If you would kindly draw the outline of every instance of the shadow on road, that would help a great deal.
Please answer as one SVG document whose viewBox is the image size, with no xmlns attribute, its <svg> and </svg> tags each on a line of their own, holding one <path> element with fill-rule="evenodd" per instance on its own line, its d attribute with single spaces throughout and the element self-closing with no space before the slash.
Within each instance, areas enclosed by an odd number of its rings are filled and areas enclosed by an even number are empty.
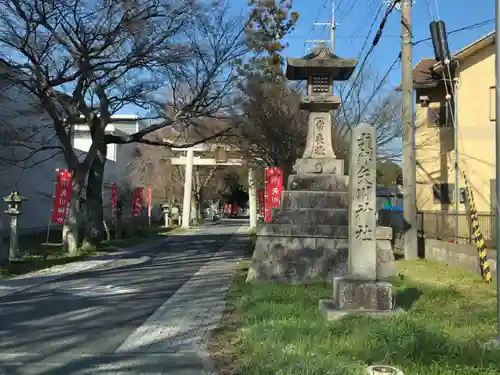
<svg viewBox="0 0 500 375">
<path fill-rule="evenodd" d="M 203 234 L 172 237 L 169 241 L 152 249 L 133 254 L 99 268 L 68 276 L 27 291 L 0 298 L 0 374 L 13 375 L 122 374 L 193 374 L 202 367 L 198 336 L 203 336 L 209 328 L 214 328 L 213 312 L 221 307 L 216 303 L 227 287 L 227 273 L 223 266 L 241 255 L 246 247 L 248 236 L 229 234 Z M 146 328 L 132 352 L 123 348 L 122 343 L 162 305 L 167 321 L 159 321 Z M 188 280 L 196 287 L 190 291 L 176 293 Z M 222 265 L 220 271 L 202 267 L 209 262 Z M 178 304 L 164 304 L 172 295 Z M 232 243 L 222 251 L 217 252 L 230 238 Z"/>
</svg>

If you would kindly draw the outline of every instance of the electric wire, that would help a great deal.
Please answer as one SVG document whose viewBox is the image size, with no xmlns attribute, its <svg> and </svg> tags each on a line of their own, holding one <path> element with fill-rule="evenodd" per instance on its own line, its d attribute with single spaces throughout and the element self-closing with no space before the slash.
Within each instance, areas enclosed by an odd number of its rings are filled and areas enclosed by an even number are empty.
<svg viewBox="0 0 500 375">
<path fill-rule="evenodd" d="M 368 99 L 363 107 L 360 112 L 359 117 L 361 119 L 365 111 L 378 92 L 386 81 L 391 71 L 393 71 L 397 63 L 400 61 L 401 57 L 401 52 L 400 52 L 397 57 L 386 72 L 378 84 L 375 88 L 371 95 Z"/>
<path fill-rule="evenodd" d="M 359 66 L 358 71 L 354 79 L 346 96 L 342 99 L 342 93 L 340 93 L 342 103 L 347 103 L 354 88 L 363 71 L 365 65 L 368 59 L 380 40 L 388 18 L 396 6 L 401 0 L 394 0 L 389 7 L 388 7 L 380 24 L 371 46 L 364 58 Z M 345 109 L 345 105 L 341 105 L 342 112 L 345 119 L 346 120 L 340 131 L 341 135 L 344 131 L 345 125 L 349 123 Z"/>
</svg>

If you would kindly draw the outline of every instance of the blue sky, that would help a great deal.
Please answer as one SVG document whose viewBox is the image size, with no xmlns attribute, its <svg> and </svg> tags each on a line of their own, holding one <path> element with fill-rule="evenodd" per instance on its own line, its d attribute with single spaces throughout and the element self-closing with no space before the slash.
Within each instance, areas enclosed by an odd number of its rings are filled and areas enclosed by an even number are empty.
<svg viewBox="0 0 500 375">
<path fill-rule="evenodd" d="M 385 6 L 381 11 L 368 39 L 364 52 L 360 55 L 361 49 L 381 4 L 385 0 L 335 0 L 335 15 L 337 23 L 335 42 L 335 54 L 345 58 L 363 58 L 371 43 L 385 11 Z M 429 37 L 429 24 L 431 17 L 445 21 L 448 32 L 477 23 L 493 19 L 495 14 L 495 0 L 415 0 L 413 10 L 414 42 Z M 314 22 L 330 22 L 331 16 L 332 0 L 293 0 L 293 10 L 299 12 L 300 17 L 296 28 L 286 39 L 289 44 L 286 55 L 292 57 L 303 56 L 311 45 L 304 42 L 309 39 L 329 39 L 329 28 L 321 26 L 312 26 Z M 368 61 L 369 68 L 381 76 L 385 74 L 398 55 L 401 47 L 401 32 L 400 13 L 396 8 L 389 17 L 381 39 Z M 494 29 L 493 21 L 484 26 L 450 34 L 449 39 L 449 46 L 452 53 L 483 36 Z M 423 57 L 433 57 L 433 51 L 431 42 L 421 42 L 413 48 L 413 66 Z M 229 3 L 236 13 L 246 14 L 248 10 L 247 0 L 233 0 Z M 397 65 L 389 74 L 387 86 L 396 86 L 400 81 L 400 70 Z M 136 113 L 135 108 L 128 106 L 118 113 Z M 222 5 L 223 0 L 219 0 Z"/>
<path fill-rule="evenodd" d="M 429 23 L 431 19 L 431 15 L 444 21 L 449 31 L 494 18 L 495 0 L 415 0 L 413 9 L 414 41 L 429 37 Z M 336 17 L 337 23 L 335 45 L 335 53 L 342 57 L 349 58 L 358 57 L 362 46 L 371 24 L 374 19 L 382 0 L 335 0 Z M 304 55 L 305 51 L 304 40 L 309 39 L 329 39 L 329 29 L 321 26 L 315 26 L 311 31 L 312 23 L 317 22 L 329 22 L 331 15 L 332 0 L 295 0 L 293 8 L 301 14 L 296 30 L 288 37 L 289 47 L 287 54 L 294 57 Z M 390 16 L 382 38 L 369 60 L 372 69 L 383 75 L 398 55 L 401 44 L 400 36 L 401 32 L 400 15 L 399 10 L 394 10 Z M 449 36 L 450 51 L 455 52 L 494 29 L 494 21 L 485 26 L 455 33 Z M 414 49 L 413 62 L 414 66 L 422 57 L 433 57 L 432 45 L 427 42 L 416 45 Z M 389 75 L 390 84 L 397 85 L 400 79 L 400 69 L 396 69 Z M 380 14 L 371 35 L 367 41 L 370 45 L 383 15 Z"/>
</svg>

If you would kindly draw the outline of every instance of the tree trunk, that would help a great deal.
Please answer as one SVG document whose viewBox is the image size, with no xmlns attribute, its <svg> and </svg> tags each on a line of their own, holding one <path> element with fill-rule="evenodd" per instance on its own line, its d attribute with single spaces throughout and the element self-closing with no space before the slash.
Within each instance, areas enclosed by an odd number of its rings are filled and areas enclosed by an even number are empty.
<svg viewBox="0 0 500 375">
<path fill-rule="evenodd" d="M 84 245 L 86 247 L 95 247 L 99 245 L 104 238 L 105 234 L 103 207 L 103 193 L 104 173 L 106 158 L 106 145 L 104 144 L 99 150 L 97 156 L 92 163 L 89 172 L 87 180 L 86 199 L 86 223 Z"/>
<path fill-rule="evenodd" d="M 77 255 L 79 244 L 79 230 L 81 226 L 81 206 L 80 202 L 82 189 L 84 185 L 85 175 L 80 171 L 74 170 L 72 190 L 72 198 L 71 196 L 69 215 L 67 221 L 63 227 L 62 247 L 71 255 Z"/>
</svg>

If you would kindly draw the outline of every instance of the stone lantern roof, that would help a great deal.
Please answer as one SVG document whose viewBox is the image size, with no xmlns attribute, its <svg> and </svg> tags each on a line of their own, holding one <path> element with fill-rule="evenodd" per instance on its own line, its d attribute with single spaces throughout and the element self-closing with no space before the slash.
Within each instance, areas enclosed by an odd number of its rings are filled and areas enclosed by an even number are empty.
<svg viewBox="0 0 500 375">
<path fill-rule="evenodd" d="M 328 49 L 324 43 L 321 43 L 308 54 L 300 58 L 287 58 L 286 77 L 290 80 L 308 80 L 309 77 L 314 74 L 327 74 L 331 75 L 334 81 L 345 81 L 351 76 L 359 59 L 345 59 L 335 55 Z"/>
</svg>

